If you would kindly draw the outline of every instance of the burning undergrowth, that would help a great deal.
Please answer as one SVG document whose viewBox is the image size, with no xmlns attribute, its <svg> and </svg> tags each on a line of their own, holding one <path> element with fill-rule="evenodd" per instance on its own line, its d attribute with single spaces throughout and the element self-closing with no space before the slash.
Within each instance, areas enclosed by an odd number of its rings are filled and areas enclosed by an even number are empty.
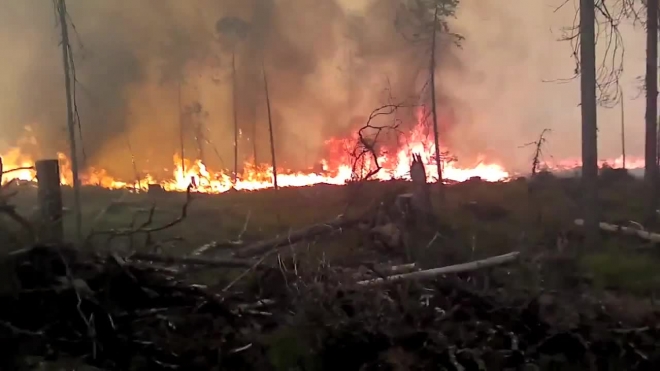
<svg viewBox="0 0 660 371">
<path fill-rule="evenodd" d="M 327 157 L 319 162 L 318 168 L 305 171 L 292 171 L 283 167 L 277 170 L 278 185 L 286 187 L 305 186 L 322 183 L 331 184 L 344 184 L 350 181 L 370 179 L 382 180 L 397 179 L 410 179 L 409 168 L 414 154 L 419 154 L 429 169 L 428 180 L 438 179 L 435 164 L 435 147 L 425 108 L 399 105 L 385 105 L 373 111 L 361 128 L 356 128 L 353 135 L 343 138 L 332 138 L 326 141 Z M 138 188 L 146 191 L 148 184 L 160 184 L 165 190 L 184 191 L 192 179 L 198 192 L 211 193 L 221 193 L 231 189 L 252 190 L 273 187 L 273 167 L 267 164 L 244 163 L 235 185 L 231 171 L 210 169 L 200 158 L 181 158 L 179 154 L 174 154 L 172 162 L 174 168 L 169 179 L 143 173 L 136 168 L 134 179 L 115 179 L 106 169 L 90 167 L 81 174 L 83 184 L 98 185 L 108 188 Z M 499 164 L 480 161 L 473 165 L 463 166 L 442 146 L 443 178 L 455 181 L 463 181 L 475 176 L 488 181 L 499 181 L 509 177 L 509 173 Z M 6 169 L 31 167 L 34 163 L 30 157 L 25 155 L 18 149 L 13 149 L 2 158 Z M 62 167 L 61 174 L 63 184 L 72 184 L 69 158 L 60 152 L 58 156 Z M 401 112 L 404 108 L 411 109 L 417 114 L 415 119 L 402 126 Z M 24 169 L 10 177 L 26 180 L 34 180 L 34 170 Z"/>
</svg>

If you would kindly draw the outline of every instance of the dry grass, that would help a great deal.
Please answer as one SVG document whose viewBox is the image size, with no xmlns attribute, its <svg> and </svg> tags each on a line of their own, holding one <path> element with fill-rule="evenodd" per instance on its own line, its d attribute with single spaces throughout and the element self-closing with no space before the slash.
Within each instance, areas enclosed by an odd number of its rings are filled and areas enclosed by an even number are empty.
<svg viewBox="0 0 660 371">
<path fill-rule="evenodd" d="M 447 187 L 445 201 L 441 203 L 435 192 L 433 202 L 439 216 L 438 237 L 421 256 L 428 265 L 438 265 L 517 250 L 533 255 L 545 252 L 556 252 L 559 246 L 570 249 L 579 249 L 579 239 L 565 246 L 562 237 L 575 232 L 572 221 L 580 217 L 579 204 L 580 188 L 577 180 L 546 177 L 536 182 L 516 181 L 505 183 L 469 182 Z M 344 186 L 323 185 L 301 188 L 287 188 L 254 192 L 230 192 L 219 195 L 194 194 L 187 219 L 174 227 L 152 237 L 157 240 L 174 242 L 160 246 L 165 253 L 180 255 L 211 241 L 242 240 L 249 242 L 271 237 L 295 229 L 332 219 L 341 214 L 357 215 L 381 202 L 391 202 L 397 194 L 406 192 L 409 186 L 407 182 L 367 183 Z M 133 219 L 139 225 L 147 216 L 147 211 L 153 203 L 157 209 L 153 224 L 162 224 L 177 217 L 185 200 L 184 194 L 138 195 L 89 187 L 83 191 L 85 231 L 127 228 Z M 590 271 L 596 283 L 604 287 L 616 287 L 637 292 L 655 291 L 660 285 L 660 274 L 653 269 L 655 259 L 649 260 L 649 254 L 632 251 L 643 243 L 633 240 L 607 237 L 603 249 L 586 257 L 582 265 Z M 601 192 L 604 220 L 612 222 L 639 220 L 644 203 L 640 182 L 634 180 L 608 179 Z M 357 233 L 348 232 L 339 237 L 317 242 L 315 248 L 328 259 L 343 258 L 359 249 L 361 241 Z M 14 201 L 24 215 L 31 213 L 36 197 L 36 189 L 25 187 Z M 497 208 L 506 211 L 502 217 L 489 219 L 464 206 L 473 200 L 484 209 Z M 71 205 L 71 190 L 64 189 L 64 205 Z M 65 221 L 67 233 L 71 237 L 72 221 L 69 215 Z M 125 246 L 127 240 L 116 240 L 113 246 Z M 118 198 L 123 201 L 104 211 Z M 105 244 L 105 238 L 95 240 L 97 245 Z M 456 256 L 449 259 L 446 253 L 449 249 Z M 134 241 L 134 247 L 140 248 L 141 241 Z"/>
<path fill-rule="evenodd" d="M 607 235 L 599 251 L 585 252 L 578 260 L 575 253 L 581 248 L 581 234 L 572 221 L 580 216 L 580 188 L 577 180 L 546 177 L 542 180 L 501 183 L 468 182 L 448 187 L 442 202 L 437 191 L 432 196 L 438 219 L 433 243 L 429 244 L 430 236 L 423 236 L 415 256 L 422 266 L 441 266 L 518 250 L 524 254 L 523 262 L 512 269 L 493 270 L 472 274 L 470 284 L 479 289 L 482 280 L 504 282 L 510 297 L 542 288 L 567 289 L 559 293 L 571 297 L 561 302 L 579 306 L 571 301 L 574 288 L 590 280 L 588 293 L 602 304 L 634 317 L 640 317 L 656 308 L 645 299 L 660 292 L 660 272 L 655 268 L 660 261 L 654 247 L 633 238 Z M 236 240 L 239 236 L 246 241 L 255 241 L 335 218 L 339 214 L 360 215 L 380 203 L 392 202 L 397 195 L 408 191 L 409 184 L 405 182 L 369 183 L 344 186 L 321 186 L 252 192 L 232 192 L 220 195 L 195 194 L 186 219 L 174 227 L 153 236 L 156 241 L 179 240 L 163 247 L 163 252 L 174 255 L 183 255 L 210 241 Z M 83 193 L 85 229 L 90 230 L 96 217 L 102 214 L 94 228 L 103 230 L 126 228 L 134 218 L 138 224 L 146 218 L 145 211 L 154 203 L 157 208 L 154 226 L 177 218 L 186 199 L 184 194 L 138 195 L 87 187 Z M 304 362 L 306 369 L 313 369 L 316 359 L 310 354 L 308 340 L 316 337 L 300 330 L 309 328 L 306 318 L 300 327 L 284 326 L 264 336 L 268 361 L 277 369 L 287 370 Z M 640 220 L 644 204 L 639 180 L 604 180 L 600 196 L 603 207 L 603 220 L 611 222 Z M 362 237 L 358 231 L 349 232 L 310 243 L 307 256 L 335 262 L 353 259 L 361 254 Z M 241 272 L 209 269 L 193 277 L 220 288 Z M 35 189 L 25 188 L 14 201 L 25 215 L 30 213 L 36 199 Z M 256 274 L 244 279 L 243 284 L 248 287 L 260 280 L 272 283 L 277 277 L 260 277 Z M 70 206 L 71 192 L 66 188 L 63 203 Z M 71 236 L 72 219 L 66 216 L 67 234 Z M 115 248 L 127 247 L 126 239 L 115 241 Z M 312 300 L 310 313 L 322 306 Z M 321 299 L 335 302 L 336 295 L 327 295 Z M 104 212 L 112 200 L 123 200 Z M 400 361 L 406 355 L 388 354 Z M 105 240 L 99 238 L 94 246 L 102 246 Z M 558 317 L 570 317 L 561 311 Z M 565 308 L 567 313 L 577 308 Z M 145 248 L 138 243 L 134 247 Z"/>
</svg>

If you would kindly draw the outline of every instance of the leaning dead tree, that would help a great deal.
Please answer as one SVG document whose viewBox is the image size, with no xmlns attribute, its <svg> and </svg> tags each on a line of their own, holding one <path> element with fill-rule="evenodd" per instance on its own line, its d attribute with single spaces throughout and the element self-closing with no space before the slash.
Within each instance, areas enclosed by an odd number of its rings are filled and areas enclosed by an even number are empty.
<svg viewBox="0 0 660 371">
<path fill-rule="evenodd" d="M 433 122 L 433 128 L 435 147 L 435 158 L 437 166 L 438 180 L 438 185 L 442 186 L 443 181 L 442 170 L 442 162 L 440 158 L 440 147 L 438 123 L 437 115 L 436 98 L 435 69 L 436 71 L 436 38 L 438 30 L 437 24 L 438 12 L 439 8 L 438 4 L 435 4 L 433 19 L 433 24 L 431 48 L 431 52 L 429 72 L 430 76 L 431 105 Z"/>
<path fill-rule="evenodd" d="M 273 128 L 270 97 L 269 94 L 267 77 L 265 67 L 262 62 L 262 70 L 264 82 L 264 87 L 268 119 L 270 146 L 271 157 L 273 173 L 273 185 L 276 190 L 278 189 L 277 174 L 277 169 L 275 151 L 274 137 Z"/>
</svg>

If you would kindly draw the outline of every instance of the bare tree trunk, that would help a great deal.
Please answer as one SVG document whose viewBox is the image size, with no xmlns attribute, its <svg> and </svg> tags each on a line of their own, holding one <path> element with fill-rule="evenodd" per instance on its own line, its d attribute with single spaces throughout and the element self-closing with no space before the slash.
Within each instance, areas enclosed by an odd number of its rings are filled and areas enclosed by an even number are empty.
<svg viewBox="0 0 660 371">
<path fill-rule="evenodd" d="M 645 122 L 646 126 L 645 145 L 645 180 L 648 200 L 646 214 L 646 222 L 651 223 L 655 220 L 656 210 L 658 201 L 657 180 L 658 173 L 657 164 L 657 123 L 656 123 L 658 111 L 657 102 L 658 88 L 657 83 L 658 77 L 657 73 L 658 61 L 658 0 L 648 0 L 647 13 L 647 47 L 646 70 L 646 109 Z"/>
<path fill-rule="evenodd" d="M 235 50 L 232 54 L 232 72 L 233 96 L 232 94 L 233 102 L 233 110 L 234 132 L 234 165 L 233 182 L 235 187 L 237 182 L 238 170 L 238 146 L 239 132 L 237 116 L 237 83 L 236 78 L 235 55 Z"/>
<path fill-rule="evenodd" d="M 621 140 L 622 160 L 622 168 L 626 170 L 626 159 L 625 136 L 625 105 L 624 107 L 625 98 L 622 88 L 620 91 L 621 101 L 620 105 L 622 106 L 620 108 L 621 112 L 620 116 L 621 122 Z"/>
<path fill-rule="evenodd" d="M 252 134 L 251 138 L 253 147 L 253 163 L 256 167 L 258 163 L 257 156 L 257 121 L 255 116 L 253 119 L 252 130 Z"/>
<path fill-rule="evenodd" d="M 137 165 L 135 157 L 130 140 L 130 135 L 129 137 L 128 132 L 126 132 L 126 140 L 127 148 L 131 157 L 131 160 L 135 178 L 135 186 L 136 184 L 138 190 L 141 190 L 141 183 L 140 176 Z"/>
<path fill-rule="evenodd" d="M 267 107 L 268 120 L 270 141 L 270 147 L 272 163 L 273 173 L 273 184 L 275 189 L 278 190 L 276 160 L 274 138 L 271 108 L 269 94 L 266 72 L 262 62 L 262 70 L 264 81 L 264 85 L 265 95 Z"/>
<path fill-rule="evenodd" d="M 433 125 L 435 146 L 435 159 L 437 164 L 438 182 L 438 186 L 441 190 L 443 183 L 442 168 L 442 164 L 440 154 L 439 132 L 437 119 L 435 85 L 435 73 L 436 61 L 435 59 L 436 45 L 438 6 L 436 4 L 433 21 L 433 27 L 431 51 L 430 77 L 431 93 L 431 101 Z"/>
<path fill-rule="evenodd" d="M 594 249 L 599 243 L 598 213 L 598 194 L 597 133 L 596 71 L 595 62 L 595 4 L 593 0 L 581 0 L 580 9 L 580 33 L 581 89 L 582 140 L 582 178 L 584 199 L 583 204 L 585 224 L 586 249 Z"/>
<path fill-rule="evenodd" d="M 202 124 L 201 122 L 197 122 L 193 125 L 195 125 L 195 139 L 198 149 L 198 153 L 199 159 L 202 163 L 207 164 L 205 157 L 204 147 L 204 143 L 205 139 L 204 137 Z"/>
<path fill-rule="evenodd" d="M 82 241 L 82 221 L 81 208 L 80 185 L 79 171 L 78 166 L 75 133 L 75 126 L 73 114 L 73 110 L 70 69 L 69 40 L 67 18 L 67 13 L 65 0 L 59 0 L 58 9 L 62 38 L 62 47 L 63 63 L 65 79 L 66 102 L 67 108 L 67 118 L 69 138 L 72 175 L 73 179 L 74 201 L 73 211 L 74 210 L 76 237 L 78 241 Z"/>
<path fill-rule="evenodd" d="M 185 140 L 185 131 L 183 115 L 182 108 L 182 81 L 181 81 L 183 77 L 180 77 L 178 84 L 177 101 L 178 107 L 179 131 L 180 149 L 181 161 L 182 175 L 185 176 L 185 154 L 184 150 L 185 148 L 184 144 Z"/>
</svg>

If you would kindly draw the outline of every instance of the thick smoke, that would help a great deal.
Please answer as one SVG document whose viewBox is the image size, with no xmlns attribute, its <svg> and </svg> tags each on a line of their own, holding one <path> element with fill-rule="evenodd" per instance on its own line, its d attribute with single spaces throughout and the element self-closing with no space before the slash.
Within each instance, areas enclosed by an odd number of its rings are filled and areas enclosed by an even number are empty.
<svg viewBox="0 0 660 371">
<path fill-rule="evenodd" d="M 180 149 L 180 117 L 184 124 L 186 156 L 199 157 L 197 142 L 203 143 L 205 160 L 213 167 L 231 168 L 233 149 L 233 89 L 232 60 L 235 56 L 237 112 L 242 135 L 239 147 L 242 161 L 252 156 L 255 127 L 259 162 L 268 162 L 267 121 L 263 90 L 262 64 L 267 72 L 280 164 L 291 167 L 310 166 L 323 155 L 323 142 L 331 136 L 343 136 L 390 95 L 400 101 L 416 94 L 426 78 L 419 73 L 429 64 L 427 50 L 405 40 L 394 25 L 400 1 L 300 0 L 68 0 L 68 8 L 75 30 L 70 30 L 78 83 L 76 93 L 87 165 L 106 168 L 118 176 L 132 177 L 130 146 L 139 168 L 153 173 L 172 165 L 172 155 Z M 439 101 L 448 143 L 467 166 L 480 152 L 513 166 L 523 166 L 529 153 L 517 148 L 548 126 L 556 132 L 550 139 L 552 154 L 563 157 L 579 155 L 579 90 L 576 84 L 553 84 L 540 81 L 570 75 L 572 64 L 569 45 L 558 43 L 551 31 L 570 24 L 571 12 L 553 13 L 549 3 L 464 0 L 451 27 L 466 38 L 460 49 L 445 41 L 439 53 Z M 66 151 L 66 120 L 59 32 L 52 2 L 34 0 L 14 1 L 0 0 L 0 45 L 5 52 L 1 62 L 0 85 L 5 90 L 0 105 L 0 124 L 4 133 L 2 146 L 10 146 L 23 135 L 25 125 L 33 127 L 40 145 L 33 156 L 49 156 L 56 151 Z M 616 155 L 618 131 L 608 129 L 618 124 L 616 112 L 601 112 L 601 152 L 606 156 Z M 641 101 L 628 104 L 629 122 L 642 122 Z M 630 37 L 627 55 L 643 53 L 643 45 Z M 630 130 L 631 144 L 641 143 L 641 127 Z"/>
</svg>

